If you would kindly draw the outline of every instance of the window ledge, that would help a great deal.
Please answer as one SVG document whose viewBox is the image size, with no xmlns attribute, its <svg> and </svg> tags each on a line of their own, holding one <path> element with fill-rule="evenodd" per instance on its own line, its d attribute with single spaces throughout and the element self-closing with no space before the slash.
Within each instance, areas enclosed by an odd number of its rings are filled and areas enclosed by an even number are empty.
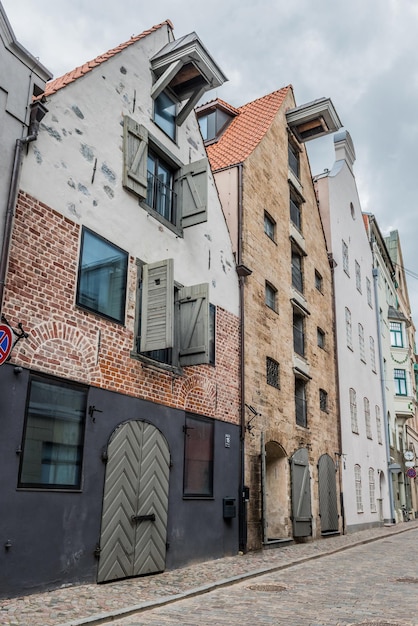
<svg viewBox="0 0 418 626">
<path fill-rule="evenodd" d="M 165 370 L 163 371 L 169 372 L 176 375 L 180 377 L 184 376 L 183 370 L 180 366 L 176 366 L 165 363 L 160 362 L 153 360 L 146 356 L 131 350 L 130 357 L 136 360 L 141 362 L 142 367 L 146 367 L 153 370 L 158 371 Z"/>
<path fill-rule="evenodd" d="M 167 220 L 155 210 L 146 204 L 146 202 L 140 200 L 139 205 L 152 217 L 174 233 L 178 237 L 183 238 L 183 229 L 175 224 Z"/>
</svg>

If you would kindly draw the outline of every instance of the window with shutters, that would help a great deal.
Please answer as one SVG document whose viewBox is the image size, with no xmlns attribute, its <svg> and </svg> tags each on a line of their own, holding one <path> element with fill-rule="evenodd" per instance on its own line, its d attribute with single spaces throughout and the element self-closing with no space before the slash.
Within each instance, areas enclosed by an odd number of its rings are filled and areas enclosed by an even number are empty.
<svg viewBox="0 0 418 626">
<path fill-rule="evenodd" d="M 84 227 L 82 232 L 76 301 L 77 305 L 120 323 L 124 323 L 125 313 L 126 289 L 128 253 Z"/>
<path fill-rule="evenodd" d="M 182 235 L 182 229 L 207 221 L 208 183 L 208 173 L 209 169 L 207 157 L 188 164 L 183 164 L 162 145 L 157 139 L 150 135 L 147 129 L 128 116 L 124 116 L 124 127 L 123 154 L 124 159 L 123 172 L 123 187 L 138 198 L 140 205 L 158 220 L 178 234 Z"/>
<path fill-rule="evenodd" d="M 186 287 L 174 282 L 174 259 L 161 260 L 163 261 L 147 264 L 137 261 L 138 271 L 138 282 L 136 328 L 136 338 L 133 355 L 142 357 L 168 366 L 175 367 L 208 363 L 215 364 L 216 307 L 209 303 L 209 285 L 205 283 Z"/>
</svg>

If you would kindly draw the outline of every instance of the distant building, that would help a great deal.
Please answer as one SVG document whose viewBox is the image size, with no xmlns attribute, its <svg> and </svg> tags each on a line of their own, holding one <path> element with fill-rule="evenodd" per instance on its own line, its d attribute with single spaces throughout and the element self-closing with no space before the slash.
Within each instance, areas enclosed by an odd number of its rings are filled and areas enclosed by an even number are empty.
<svg viewBox="0 0 418 626">
<path fill-rule="evenodd" d="M 334 135 L 335 162 L 331 170 L 316 177 L 315 182 L 329 253 L 332 259 L 335 308 L 342 449 L 341 456 L 345 522 L 347 531 L 350 532 L 378 525 L 391 520 L 391 507 L 389 493 L 391 477 L 388 466 L 387 450 L 385 444 L 385 420 L 379 357 L 379 333 L 377 319 L 372 253 L 364 225 L 353 168 L 355 160 L 355 149 L 350 135 L 346 130 Z"/>
<path fill-rule="evenodd" d="M 77 582 L 106 581 L 155 572 L 238 552 L 237 498 L 240 475 L 239 287 L 231 243 L 193 109 L 199 97 L 226 79 L 195 33 L 175 40 L 169 20 L 151 28 L 47 85 L 43 97 L 48 111 L 23 163 L 2 309 L 11 327 L 21 323 L 28 336 L 13 348 L 11 360 L 0 368 L 2 434 L 0 452 L 2 513 L 0 527 L 6 547 L 1 566 L 2 595 L 13 595 Z M 25 91 L 33 95 L 28 76 Z M 22 105 L 19 119 L 27 122 Z"/>
<path fill-rule="evenodd" d="M 341 532 L 342 527 L 339 500 L 339 461 L 338 410 L 334 348 L 332 284 L 325 239 L 312 182 L 304 141 L 340 128 L 340 122 L 330 100 L 322 99 L 297 108 L 292 88 L 288 86 L 237 108 L 219 99 L 200 106 L 196 111 L 231 236 L 240 279 L 243 364 L 242 373 L 243 494 L 240 543 L 242 549 L 278 546 L 288 541 Z"/>
</svg>

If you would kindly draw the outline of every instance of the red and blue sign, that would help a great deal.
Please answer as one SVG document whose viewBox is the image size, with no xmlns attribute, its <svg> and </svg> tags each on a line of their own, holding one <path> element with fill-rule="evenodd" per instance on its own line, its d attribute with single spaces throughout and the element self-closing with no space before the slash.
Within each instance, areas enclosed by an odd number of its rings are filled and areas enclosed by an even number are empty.
<svg viewBox="0 0 418 626">
<path fill-rule="evenodd" d="M 11 329 L 8 325 L 4 324 L 0 324 L 0 366 L 7 360 L 9 356 L 13 346 L 13 334 Z"/>
</svg>

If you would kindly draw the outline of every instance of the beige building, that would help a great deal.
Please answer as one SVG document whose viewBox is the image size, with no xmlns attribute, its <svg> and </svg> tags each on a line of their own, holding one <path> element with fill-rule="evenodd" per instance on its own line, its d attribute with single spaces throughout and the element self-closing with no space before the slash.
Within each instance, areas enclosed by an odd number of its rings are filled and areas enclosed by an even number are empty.
<svg viewBox="0 0 418 626">
<path fill-rule="evenodd" d="M 340 455 L 333 327 L 333 306 L 331 271 L 304 141 L 337 130 L 340 122 L 330 100 L 322 99 L 296 108 L 292 87 L 288 86 L 236 109 L 219 99 L 198 108 L 197 114 L 224 212 L 230 230 L 241 286 L 242 364 L 242 490 L 240 547 L 252 549 L 283 543 L 294 538 L 305 538 L 340 532 L 342 527 L 339 494 Z"/>
</svg>

